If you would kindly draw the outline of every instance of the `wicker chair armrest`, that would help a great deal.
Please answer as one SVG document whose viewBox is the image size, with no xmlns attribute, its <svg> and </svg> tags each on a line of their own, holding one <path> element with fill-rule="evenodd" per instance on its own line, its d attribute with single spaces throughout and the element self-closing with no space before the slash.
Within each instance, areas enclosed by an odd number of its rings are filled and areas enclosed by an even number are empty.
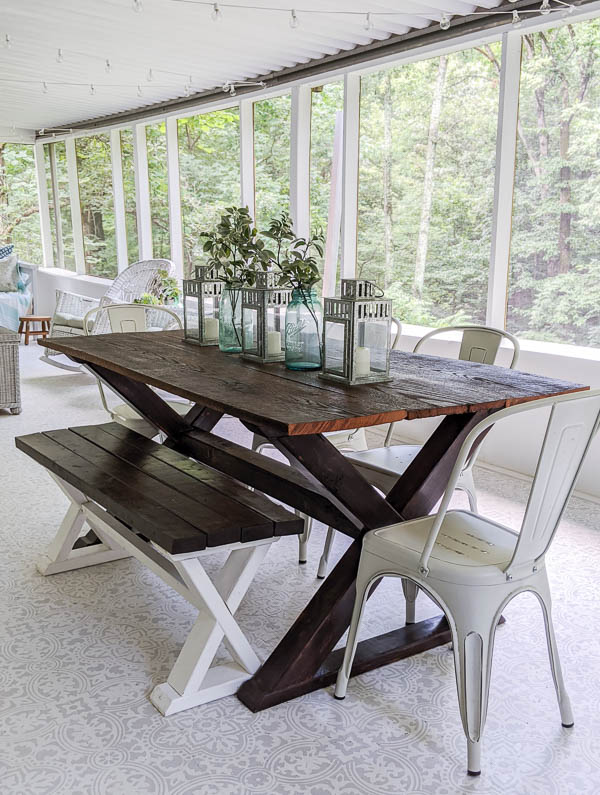
<svg viewBox="0 0 600 795">
<path fill-rule="evenodd" d="M 56 302 L 55 313 L 68 314 L 83 318 L 88 311 L 100 304 L 100 299 L 93 298 L 66 291 L 56 290 Z"/>
</svg>

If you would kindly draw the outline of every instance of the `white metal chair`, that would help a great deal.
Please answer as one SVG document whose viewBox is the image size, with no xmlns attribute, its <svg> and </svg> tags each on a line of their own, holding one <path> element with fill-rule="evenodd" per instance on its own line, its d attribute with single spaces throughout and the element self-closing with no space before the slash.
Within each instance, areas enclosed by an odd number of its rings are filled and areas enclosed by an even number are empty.
<svg viewBox="0 0 600 795">
<path fill-rule="evenodd" d="M 138 304 L 116 304 L 92 308 L 84 317 L 84 331 L 86 335 L 94 335 L 102 333 L 115 333 L 163 331 L 182 328 L 182 322 L 178 315 L 167 307 Z M 142 417 L 125 402 L 109 408 L 102 382 L 98 378 L 98 386 L 103 407 L 115 422 L 148 438 L 153 438 L 159 434 L 159 429 L 148 420 Z M 188 413 L 191 403 L 167 399 L 168 404 L 181 415 Z"/>
<path fill-rule="evenodd" d="M 513 597 L 525 591 L 532 591 L 540 602 L 544 617 L 551 666 L 563 727 L 573 726 L 573 716 L 563 680 L 551 617 L 551 599 L 545 564 L 545 557 L 574 486 L 590 443 L 600 424 L 600 390 L 538 400 L 504 409 L 486 418 L 473 429 L 463 443 L 437 513 L 369 532 L 364 538 L 357 580 L 357 594 L 344 658 L 335 689 L 336 698 L 344 698 L 356 648 L 359 625 L 367 595 L 374 583 L 384 576 L 397 576 L 414 583 L 428 594 L 445 613 L 451 628 L 459 705 L 468 748 L 468 771 L 472 776 L 480 774 L 480 743 L 485 723 L 495 630 L 503 609 Z M 484 430 L 508 417 L 543 407 L 551 409 L 532 487 L 520 531 L 500 525 L 473 512 L 447 509 L 474 442 Z"/>
<path fill-rule="evenodd" d="M 347 456 L 367 480 L 375 487 L 385 494 L 392 488 L 399 476 L 403 474 L 421 449 L 421 445 L 391 445 L 394 430 L 396 423 L 390 423 L 383 447 L 359 451 L 348 451 Z M 484 326 L 455 326 L 435 329 L 420 339 L 415 346 L 414 353 L 419 353 L 429 340 L 452 333 L 461 333 L 461 338 L 458 359 L 488 364 L 495 363 L 502 340 L 506 340 L 513 349 L 509 367 L 514 369 L 519 358 L 520 346 L 516 337 L 506 331 Z M 479 452 L 479 447 L 470 455 L 455 488 L 466 492 L 471 510 L 477 512 L 477 499 L 473 473 L 473 468 Z M 334 528 L 329 528 L 317 575 L 320 579 L 326 576 L 329 560 L 329 556 L 335 533 Z M 417 594 L 407 593 L 410 602 L 413 606 Z"/>
<path fill-rule="evenodd" d="M 333 446 L 342 451 L 363 451 L 368 450 L 365 428 L 327 432 L 324 435 Z M 307 560 L 307 546 L 312 528 L 312 518 L 304 514 L 297 512 L 304 520 L 304 531 L 299 537 L 299 564 L 305 564 Z M 260 453 L 268 449 L 275 449 L 273 445 L 260 435 L 254 433 L 252 441 L 252 449 Z M 402 323 L 396 318 L 392 318 L 392 323 L 395 329 L 392 344 L 392 350 L 398 349 L 402 332 Z"/>
<path fill-rule="evenodd" d="M 61 290 L 56 290 L 56 305 L 50 328 L 49 337 L 80 336 L 84 334 L 84 316 L 93 308 L 116 304 L 129 304 L 146 293 L 160 297 L 161 281 L 160 271 L 165 271 L 169 277 L 174 273 L 174 264 L 168 259 L 154 259 L 136 262 L 121 272 L 114 280 L 106 292 L 100 299 L 96 299 Z M 81 372 L 81 366 L 64 362 L 59 352 L 45 348 L 41 360 L 65 370 Z"/>
</svg>

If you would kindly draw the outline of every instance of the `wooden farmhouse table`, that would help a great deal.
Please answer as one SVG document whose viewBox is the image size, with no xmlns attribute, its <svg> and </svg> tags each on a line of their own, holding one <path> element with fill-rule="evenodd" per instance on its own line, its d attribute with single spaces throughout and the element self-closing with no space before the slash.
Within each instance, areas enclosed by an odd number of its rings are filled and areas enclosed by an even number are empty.
<svg viewBox="0 0 600 795">
<path fill-rule="evenodd" d="M 317 373 L 288 372 L 282 364 L 259 365 L 220 352 L 217 347 L 200 347 L 183 341 L 181 331 L 50 338 L 38 342 L 85 365 L 136 410 L 162 430 L 169 446 L 337 529 L 355 539 L 259 671 L 241 686 L 237 697 L 254 712 L 334 683 L 344 649 L 332 651 L 349 625 L 362 538 L 366 531 L 430 513 L 442 494 L 463 439 L 478 422 L 491 413 L 512 404 L 587 389 L 581 385 L 497 367 L 430 356 L 391 352 L 393 381 L 383 384 L 346 387 L 319 379 Z M 444 418 L 385 498 L 372 488 L 347 459 L 327 441 L 324 432 L 430 417 Z M 447 620 L 442 616 L 412 624 L 359 643 L 352 674 L 358 674 L 450 641 Z M 211 432 L 224 413 L 237 418 L 251 431 L 266 437 L 287 457 L 291 467 L 217 436 Z M 187 399 L 195 404 L 183 418 L 149 387 L 156 387 Z"/>
</svg>

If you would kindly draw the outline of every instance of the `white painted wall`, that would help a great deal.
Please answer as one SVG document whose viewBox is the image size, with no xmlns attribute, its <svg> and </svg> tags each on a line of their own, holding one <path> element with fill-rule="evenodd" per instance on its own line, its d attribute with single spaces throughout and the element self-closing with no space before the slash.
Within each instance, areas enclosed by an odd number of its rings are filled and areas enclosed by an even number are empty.
<svg viewBox="0 0 600 795">
<path fill-rule="evenodd" d="M 72 271 L 56 268 L 38 268 L 37 273 L 36 298 L 36 313 L 39 314 L 52 316 L 56 302 L 55 298 L 56 290 L 64 290 L 88 297 L 101 298 L 111 284 L 111 280 L 78 274 Z"/>
</svg>

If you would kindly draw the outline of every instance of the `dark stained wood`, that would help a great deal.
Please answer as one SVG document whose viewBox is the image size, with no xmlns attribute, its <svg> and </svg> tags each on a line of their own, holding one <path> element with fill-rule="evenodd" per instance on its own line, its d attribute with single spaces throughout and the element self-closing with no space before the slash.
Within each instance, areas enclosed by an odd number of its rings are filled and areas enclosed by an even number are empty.
<svg viewBox="0 0 600 795">
<path fill-rule="evenodd" d="M 365 528 L 371 529 L 399 522 L 402 516 L 377 492 L 367 482 L 347 458 L 341 457 L 336 449 L 322 435 L 270 437 L 268 429 L 261 429 L 261 434 L 265 436 L 302 471 L 307 473 L 313 478 L 315 483 L 320 483 L 343 505 L 350 509 L 354 515 L 358 517 Z"/>
<path fill-rule="evenodd" d="M 491 412 L 479 411 L 471 414 L 452 415 L 445 417 L 426 442 L 421 450 L 387 495 L 387 500 L 405 520 L 427 515 L 442 495 L 462 444 L 469 432 Z"/>
<path fill-rule="evenodd" d="M 159 470 L 160 476 L 168 479 L 169 485 L 187 494 L 191 494 L 197 482 L 232 500 L 232 510 L 235 510 L 237 502 L 269 519 L 276 526 L 278 535 L 297 534 L 298 520 L 290 521 L 290 513 L 277 503 L 265 499 L 263 495 L 252 490 L 233 479 L 206 467 L 200 466 L 194 461 L 163 445 L 159 445 L 143 437 L 136 439 L 135 445 L 131 444 L 129 431 L 118 423 L 110 423 L 105 425 L 73 429 L 79 434 L 87 433 L 87 438 L 93 438 L 91 432 L 111 437 L 112 441 L 103 438 L 102 446 L 129 461 L 140 461 L 137 466 L 152 466 L 153 459 L 169 466 L 174 472 L 169 472 L 163 468 Z M 248 537 L 243 540 L 253 540 Z"/>
<path fill-rule="evenodd" d="M 189 425 L 198 430 L 211 431 L 223 416 L 223 412 L 212 409 L 201 405 L 195 404 L 185 416 L 185 420 Z"/>
<path fill-rule="evenodd" d="M 476 423 L 492 412 L 515 403 L 582 390 L 588 387 L 493 366 L 397 352 L 392 353 L 392 383 L 348 388 L 319 379 L 316 373 L 292 373 L 279 364 L 258 367 L 235 356 L 224 356 L 215 348 L 194 346 L 183 343 L 179 332 L 46 340 L 45 344 L 78 360 L 87 362 L 131 404 L 165 431 L 169 446 L 342 530 L 355 540 L 257 674 L 242 685 L 237 696 L 254 712 L 333 682 L 342 651 L 331 652 L 349 625 L 355 594 L 355 581 L 362 539 L 366 530 L 429 513 L 443 492 L 462 440 Z M 320 433 L 432 416 L 444 416 L 443 421 L 384 500 Z M 445 622 L 433 619 L 361 644 L 356 671 L 368 670 L 448 640 Z M 222 412 L 230 414 L 272 441 L 294 465 L 290 468 L 209 433 Z M 191 400 L 198 405 L 184 418 L 173 419 L 143 388 L 147 383 Z"/>
<path fill-rule="evenodd" d="M 355 516 L 320 485 L 311 481 L 301 472 L 276 460 L 259 454 L 230 441 L 205 432 L 192 431 L 169 441 L 171 446 L 177 450 L 264 493 L 341 530 L 352 537 L 358 537 L 361 533 L 363 525 Z"/>
<path fill-rule="evenodd" d="M 130 381 L 159 387 L 206 407 L 258 424 L 266 424 L 285 435 L 301 435 L 382 424 L 394 421 L 494 409 L 541 397 L 585 389 L 580 385 L 494 366 L 400 352 L 391 352 L 393 381 L 384 384 L 347 387 L 322 381 L 316 373 L 289 373 L 281 363 L 261 367 L 245 362 L 236 356 L 225 356 L 214 346 L 196 346 L 183 342 L 181 331 L 100 335 L 88 337 L 49 338 L 39 343 L 76 359 L 126 377 Z"/>
<path fill-rule="evenodd" d="M 445 617 L 438 616 L 414 624 L 405 626 L 387 633 L 364 640 L 358 643 L 351 676 L 356 676 L 446 643 L 451 642 L 451 634 Z M 260 676 L 260 672 L 251 680 L 244 684 L 238 693 L 238 697 L 254 712 L 261 710 L 334 684 L 341 666 L 345 649 L 340 647 L 328 655 L 315 674 L 304 681 L 293 681 L 270 693 L 266 691 L 259 705 L 255 705 L 249 694 L 254 680 Z"/>
<path fill-rule="evenodd" d="M 332 670 L 335 664 L 330 658 L 334 648 L 349 625 L 355 597 L 355 581 L 360 553 L 360 541 L 356 541 L 348 549 L 294 624 L 256 675 L 242 685 L 237 695 L 244 704 L 254 711 L 318 689 L 322 680 L 318 674 L 319 669 Z M 424 446 L 411 464 L 412 472 L 400 477 L 395 487 L 395 502 L 388 498 L 387 502 L 408 519 L 416 516 L 413 512 L 418 506 L 421 515 L 427 515 L 434 507 L 445 487 L 444 472 L 454 464 L 460 443 L 475 423 L 486 416 L 488 412 L 480 412 L 476 415 L 472 414 L 446 417 L 433 435 L 435 443 Z M 384 659 L 388 662 L 406 657 L 403 645 L 396 647 L 396 658 L 389 648 Z M 420 641 L 426 649 L 445 641 L 429 639 L 422 635 Z M 364 508 L 366 513 L 373 504 L 374 515 L 378 505 L 370 498 Z M 302 437 L 291 437 L 285 441 L 302 442 Z M 337 451 L 333 451 L 341 457 L 340 466 L 348 464 Z M 403 642 L 405 635 L 394 636 Z"/>
<path fill-rule="evenodd" d="M 208 472 L 207 483 L 201 476 L 194 478 L 188 474 L 193 464 L 199 475 L 202 466 L 186 460 L 185 471 L 171 464 L 178 453 L 168 451 L 169 461 L 150 455 L 148 446 L 162 447 L 129 430 L 125 440 L 96 427 L 85 426 L 81 428 L 52 431 L 16 438 L 17 447 L 47 468 L 89 496 L 126 524 L 172 553 L 189 552 L 236 542 L 256 540 L 303 530 L 301 520 L 279 506 L 275 513 L 271 500 L 231 482 L 233 497 L 227 491 L 226 477 Z M 136 450 L 137 441 L 142 443 L 143 449 Z"/>
</svg>

